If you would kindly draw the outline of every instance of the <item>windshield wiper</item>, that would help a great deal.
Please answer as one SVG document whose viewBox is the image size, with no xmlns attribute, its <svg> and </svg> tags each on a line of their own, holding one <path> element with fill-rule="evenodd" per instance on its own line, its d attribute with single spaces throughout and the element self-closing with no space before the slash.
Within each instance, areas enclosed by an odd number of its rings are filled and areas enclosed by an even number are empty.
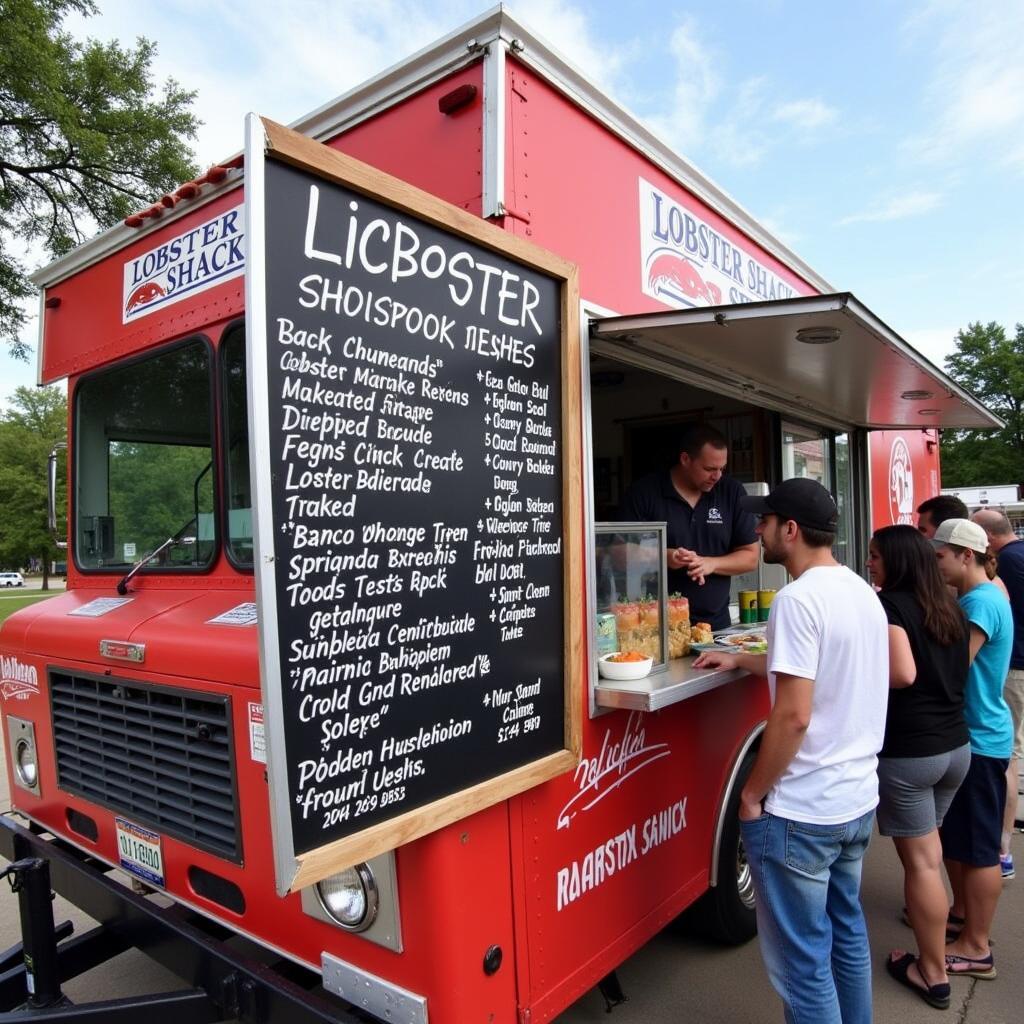
<svg viewBox="0 0 1024 1024">
<path fill-rule="evenodd" d="M 165 541 L 156 549 L 136 563 L 132 568 L 117 584 L 116 590 L 119 595 L 124 596 L 128 591 L 127 585 L 140 570 L 170 547 L 180 543 L 193 543 L 195 538 L 183 536 L 196 520 L 192 519 L 176 534 Z"/>
<path fill-rule="evenodd" d="M 116 589 L 118 594 L 124 596 L 128 591 L 127 584 L 144 566 L 157 557 L 168 548 L 176 543 L 177 538 L 171 537 L 161 544 L 159 547 L 136 563 L 132 568 L 118 583 Z"/>
</svg>

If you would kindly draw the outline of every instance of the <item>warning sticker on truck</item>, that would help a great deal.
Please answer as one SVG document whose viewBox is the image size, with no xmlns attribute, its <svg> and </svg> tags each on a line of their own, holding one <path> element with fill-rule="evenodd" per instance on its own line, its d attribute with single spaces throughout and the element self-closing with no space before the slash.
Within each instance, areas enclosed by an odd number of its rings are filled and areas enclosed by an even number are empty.
<svg viewBox="0 0 1024 1024">
<path fill-rule="evenodd" d="M 114 598 L 104 597 L 95 599 L 68 612 L 69 616 L 94 617 L 103 616 L 125 604 L 129 603 L 134 599 L 129 597 L 121 598 Z"/>
<path fill-rule="evenodd" d="M 267 763 L 263 704 L 254 702 L 248 702 L 248 715 L 250 746 L 252 760 L 263 764 Z"/>
<path fill-rule="evenodd" d="M 257 610 L 257 604 L 253 602 L 247 602 L 238 605 L 207 621 L 207 624 L 248 626 L 254 624 L 258 621 Z"/>
</svg>

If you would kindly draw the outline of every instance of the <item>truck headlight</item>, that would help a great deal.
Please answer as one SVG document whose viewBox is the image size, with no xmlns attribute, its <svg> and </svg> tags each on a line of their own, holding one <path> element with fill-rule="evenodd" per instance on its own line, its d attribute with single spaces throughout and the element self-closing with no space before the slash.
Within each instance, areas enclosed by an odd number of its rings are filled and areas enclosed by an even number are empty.
<svg viewBox="0 0 1024 1024">
<path fill-rule="evenodd" d="M 12 766 L 12 779 L 15 785 L 36 795 L 40 796 L 40 786 L 38 756 L 34 725 L 31 721 L 8 714 L 6 718 L 7 730 L 7 748 L 10 753 Z"/>
<path fill-rule="evenodd" d="M 20 739 L 16 745 L 14 758 L 15 770 L 19 784 L 28 790 L 35 790 L 38 783 L 38 766 L 34 744 L 25 739 Z"/>
<path fill-rule="evenodd" d="M 315 887 L 318 898 L 323 908 L 333 921 L 343 928 L 357 932 L 362 931 L 370 926 L 376 917 L 379 904 L 379 895 L 373 872 L 366 863 L 361 863 L 321 880 Z"/>
</svg>

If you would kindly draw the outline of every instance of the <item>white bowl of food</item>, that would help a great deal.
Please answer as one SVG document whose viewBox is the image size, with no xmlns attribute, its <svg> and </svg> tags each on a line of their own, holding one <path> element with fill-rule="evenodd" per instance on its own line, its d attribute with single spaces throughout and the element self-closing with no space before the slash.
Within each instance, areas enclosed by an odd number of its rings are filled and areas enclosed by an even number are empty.
<svg viewBox="0 0 1024 1024">
<path fill-rule="evenodd" d="M 602 656 L 598 660 L 599 673 L 603 678 L 619 681 L 637 680 L 645 677 L 651 672 L 653 665 L 653 658 L 634 651 L 615 651 Z"/>
</svg>

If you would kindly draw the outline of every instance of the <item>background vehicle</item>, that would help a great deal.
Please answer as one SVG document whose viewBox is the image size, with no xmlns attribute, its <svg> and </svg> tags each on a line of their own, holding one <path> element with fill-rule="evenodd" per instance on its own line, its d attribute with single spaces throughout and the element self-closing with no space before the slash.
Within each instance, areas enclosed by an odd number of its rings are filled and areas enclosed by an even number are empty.
<svg viewBox="0 0 1024 1024">
<path fill-rule="evenodd" d="M 24 579 L 19 571 L 9 571 L 7 572 L 0 572 L 0 586 L 5 587 L 22 587 L 24 584 Z"/>
</svg>

